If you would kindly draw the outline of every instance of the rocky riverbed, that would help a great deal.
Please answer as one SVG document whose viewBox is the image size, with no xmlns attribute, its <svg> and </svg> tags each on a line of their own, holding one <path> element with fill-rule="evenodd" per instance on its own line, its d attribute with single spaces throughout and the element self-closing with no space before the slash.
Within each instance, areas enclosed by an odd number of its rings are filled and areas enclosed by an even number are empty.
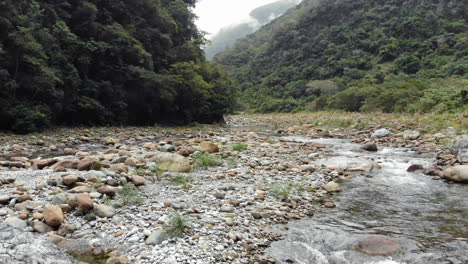
<svg viewBox="0 0 468 264">
<path fill-rule="evenodd" d="M 367 173 L 381 169 L 380 165 L 366 155 L 359 157 L 359 153 L 373 153 L 386 146 L 405 148 L 433 160 L 432 164 L 413 164 L 406 170 L 420 172 L 435 180 L 463 182 L 468 179 L 466 163 L 467 151 L 466 136 L 449 128 L 431 134 L 421 133 L 418 127 L 388 127 L 386 123 L 376 122 L 363 127 L 362 122 L 351 119 L 348 127 L 340 123 L 297 118 L 292 115 L 287 119 L 276 119 L 270 116 L 248 117 L 230 117 L 226 125 L 174 129 L 154 128 L 124 128 L 60 129 L 40 135 L 19 136 L 0 134 L 0 225 L 0 260 L 4 263 L 74 263 L 81 260 L 90 263 L 281 263 L 273 254 L 264 254 L 274 241 L 283 240 L 291 221 L 308 218 L 335 207 L 334 197 L 343 190 L 343 184 L 358 173 Z M 344 161 L 336 150 L 338 144 L 330 144 L 326 139 L 343 140 L 342 144 L 359 144 L 352 151 L 358 156 Z M 34 254 L 46 250 L 50 250 L 51 254 Z"/>
</svg>

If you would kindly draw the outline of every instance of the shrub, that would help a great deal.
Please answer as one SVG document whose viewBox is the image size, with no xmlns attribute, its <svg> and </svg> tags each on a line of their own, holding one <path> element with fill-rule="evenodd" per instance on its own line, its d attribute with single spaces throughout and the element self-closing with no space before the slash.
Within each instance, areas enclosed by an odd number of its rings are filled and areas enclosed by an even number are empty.
<svg viewBox="0 0 468 264">
<path fill-rule="evenodd" d="M 186 230 L 186 229 L 190 227 L 189 223 L 189 219 L 188 217 L 181 214 L 177 211 L 173 211 L 169 216 L 169 220 L 164 229 L 165 232 L 171 236 L 176 237 L 182 237 Z"/>
<path fill-rule="evenodd" d="M 235 151 L 243 151 L 247 149 L 248 148 L 247 144 L 243 143 L 235 143 L 231 145 L 232 150 Z"/>
<path fill-rule="evenodd" d="M 219 156 L 207 154 L 205 153 L 200 153 L 202 154 L 198 154 L 193 157 L 193 167 L 196 168 L 204 168 L 209 167 L 218 166 L 222 164 L 222 160 Z"/>
<path fill-rule="evenodd" d="M 126 184 L 122 186 L 122 188 L 119 193 L 119 198 L 123 205 L 135 204 L 139 204 L 143 203 L 143 199 L 135 186 L 131 184 Z"/>
</svg>

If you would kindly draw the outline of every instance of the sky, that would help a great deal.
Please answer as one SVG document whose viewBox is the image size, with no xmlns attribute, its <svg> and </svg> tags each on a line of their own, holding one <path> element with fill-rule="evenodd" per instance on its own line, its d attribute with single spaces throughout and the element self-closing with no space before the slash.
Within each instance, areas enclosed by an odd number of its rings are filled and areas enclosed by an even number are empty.
<svg viewBox="0 0 468 264">
<path fill-rule="evenodd" d="M 199 18 L 196 22 L 199 29 L 209 33 L 211 36 L 219 31 L 223 27 L 239 23 L 248 19 L 251 11 L 257 7 L 277 1 L 278 0 L 199 0 L 194 11 Z"/>
</svg>

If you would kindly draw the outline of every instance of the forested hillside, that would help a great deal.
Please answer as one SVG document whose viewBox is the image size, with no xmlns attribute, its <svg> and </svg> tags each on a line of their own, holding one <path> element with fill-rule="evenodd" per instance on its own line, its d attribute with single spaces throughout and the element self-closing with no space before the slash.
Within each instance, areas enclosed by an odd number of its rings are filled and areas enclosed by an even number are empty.
<svg viewBox="0 0 468 264">
<path fill-rule="evenodd" d="M 289 9 L 298 4 L 301 0 L 281 0 L 259 7 L 251 11 L 249 20 L 241 23 L 223 28 L 215 35 L 211 39 L 205 50 L 206 56 L 210 61 L 216 54 L 225 50 L 235 43 L 235 41 L 248 35 L 255 32 L 257 29 L 283 14 Z"/>
<path fill-rule="evenodd" d="M 215 57 L 215 61 L 228 71 L 240 83 L 244 102 L 248 108 L 261 112 L 332 109 L 340 109 L 350 111 L 410 111 L 414 112 L 467 110 L 466 90 L 468 86 L 468 2 L 459 0 L 305 0 L 300 5 L 253 34 L 239 41 L 231 48 Z"/>
<path fill-rule="evenodd" d="M 219 121 L 227 108 L 231 106 L 236 91 L 233 84 L 223 72 L 207 63 L 201 49 L 204 39 L 194 24 L 194 15 L 191 10 L 196 0 L 138 0 L 126 1 L 104 0 L 45 0 L 41 1 L 19 0 L 1 0 L 0 6 L 0 128 L 21 132 L 30 132 L 53 124 L 68 125 L 151 125 L 157 123 L 169 123 L 174 124 Z"/>
</svg>

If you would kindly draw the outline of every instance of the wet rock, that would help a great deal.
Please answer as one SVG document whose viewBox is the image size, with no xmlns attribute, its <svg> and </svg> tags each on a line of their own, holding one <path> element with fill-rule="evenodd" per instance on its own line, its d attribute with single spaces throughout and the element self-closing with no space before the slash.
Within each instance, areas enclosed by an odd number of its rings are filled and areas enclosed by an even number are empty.
<svg viewBox="0 0 468 264">
<path fill-rule="evenodd" d="M 464 138 L 461 138 L 460 140 L 459 138 L 453 147 L 454 152 L 457 156 L 458 161 L 462 163 L 468 163 L 468 139 Z"/>
<path fill-rule="evenodd" d="M 17 217 L 8 217 L 5 221 L 9 226 L 20 229 L 23 229 L 27 227 L 27 223 L 23 220 Z"/>
<path fill-rule="evenodd" d="M 219 147 L 215 144 L 211 142 L 207 141 L 204 141 L 200 143 L 199 148 L 201 152 L 214 153 L 219 152 Z"/>
<path fill-rule="evenodd" d="M 81 212 L 87 212 L 93 209 L 94 208 L 94 204 L 93 201 L 88 194 L 82 193 L 81 193 L 77 195 L 77 205 Z"/>
<path fill-rule="evenodd" d="M 317 165 L 323 165 L 328 168 L 338 170 L 359 171 L 363 171 L 367 172 L 372 170 L 377 164 L 373 161 L 362 158 L 340 157 L 330 157 L 332 158 L 321 159 L 313 162 Z"/>
<path fill-rule="evenodd" d="M 408 166 L 407 172 L 414 172 L 420 170 L 424 170 L 424 167 L 422 165 L 416 164 L 411 165 L 409 168 Z"/>
<path fill-rule="evenodd" d="M 157 231 L 152 232 L 145 241 L 145 244 L 150 245 L 158 245 L 162 243 L 164 241 L 169 238 L 169 236 L 165 231 L 161 230 L 157 230 Z"/>
<path fill-rule="evenodd" d="M 101 204 L 97 204 L 99 205 L 94 206 L 94 211 L 96 216 L 102 217 L 106 217 L 110 218 L 114 216 L 115 214 L 115 209 L 111 206 Z"/>
<path fill-rule="evenodd" d="M 386 137 L 390 135 L 391 135 L 391 133 L 388 129 L 382 128 L 383 129 L 379 129 L 374 132 L 371 136 L 371 138 L 381 138 Z"/>
<path fill-rule="evenodd" d="M 53 229 L 53 228 L 46 224 L 40 221 L 37 221 L 33 223 L 33 227 L 34 231 L 38 232 L 39 233 L 46 233 L 54 230 Z"/>
<path fill-rule="evenodd" d="M 468 182 L 468 165 L 459 165 L 449 168 L 445 169 L 443 172 L 443 177 L 446 179 L 451 180 L 457 182 Z"/>
<path fill-rule="evenodd" d="M 44 214 L 43 212 L 45 222 L 50 226 L 55 227 L 57 227 L 64 223 L 64 217 L 62 209 L 58 206 L 57 205 L 53 205 L 46 208 L 45 207 Z"/>
<path fill-rule="evenodd" d="M 326 184 L 322 185 L 323 190 L 324 189 L 328 192 L 340 192 L 341 190 L 341 188 L 339 184 L 333 181 L 330 182 Z"/>
<path fill-rule="evenodd" d="M 369 144 L 365 144 L 362 148 L 364 150 L 374 152 L 378 151 L 377 145 L 374 143 L 367 143 Z"/>
<path fill-rule="evenodd" d="M 403 133 L 403 138 L 406 140 L 414 140 L 418 139 L 421 135 L 419 131 L 407 130 L 406 129 Z"/>
<path fill-rule="evenodd" d="M 399 243 L 392 239 L 387 237 L 381 236 L 371 236 L 364 240 L 360 241 L 357 246 L 358 250 L 364 253 L 372 255 L 391 255 L 397 253 L 401 248 Z"/>
<path fill-rule="evenodd" d="M 186 172 L 190 172 L 192 171 L 192 167 L 189 159 L 180 155 L 172 153 L 158 152 L 156 153 L 155 153 L 151 160 L 153 160 L 157 162 L 158 163 L 158 167 L 169 172 L 179 172 L 183 173 Z"/>
</svg>

